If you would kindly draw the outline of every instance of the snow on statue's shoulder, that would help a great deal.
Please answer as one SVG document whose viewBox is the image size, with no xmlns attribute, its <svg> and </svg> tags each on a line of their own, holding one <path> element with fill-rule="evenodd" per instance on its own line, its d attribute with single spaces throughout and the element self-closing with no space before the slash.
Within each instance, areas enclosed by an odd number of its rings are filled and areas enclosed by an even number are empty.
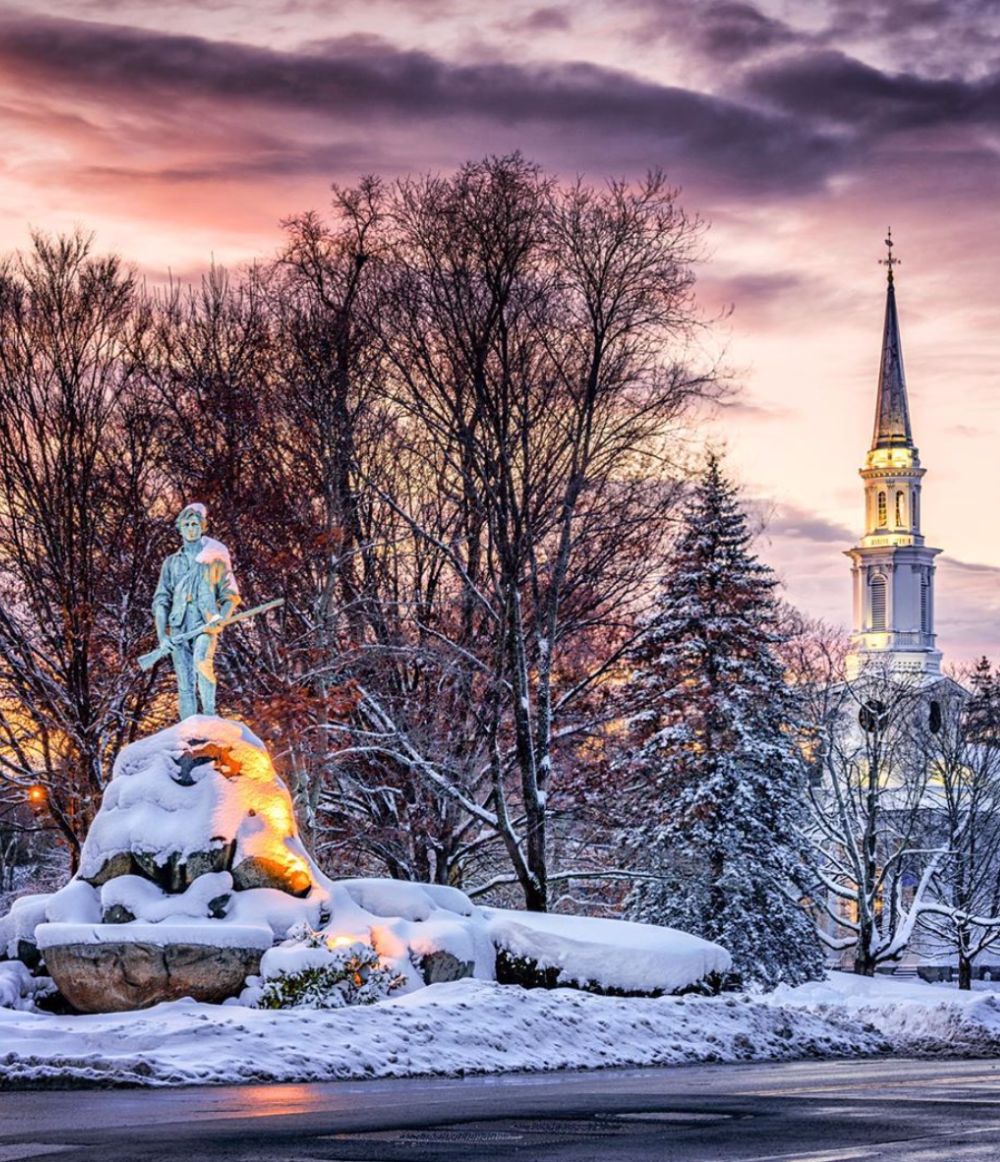
<svg viewBox="0 0 1000 1162">
<path fill-rule="evenodd" d="M 203 536 L 200 550 L 197 555 L 196 559 L 199 563 L 218 566 L 216 577 L 227 591 L 234 594 L 239 593 L 229 550 L 222 542 L 207 536 Z"/>
<path fill-rule="evenodd" d="M 196 560 L 200 563 L 222 562 L 227 568 L 232 568 L 232 561 L 230 551 L 223 543 L 209 536 L 203 536 L 200 550 L 197 555 Z"/>
<path fill-rule="evenodd" d="M 675 993 L 730 970 L 732 957 L 721 946 L 677 929 L 626 921 L 558 914 L 545 914 L 483 908 L 492 941 L 508 960 L 529 964 L 559 985 L 590 987 L 604 991 L 635 993 Z"/>
</svg>

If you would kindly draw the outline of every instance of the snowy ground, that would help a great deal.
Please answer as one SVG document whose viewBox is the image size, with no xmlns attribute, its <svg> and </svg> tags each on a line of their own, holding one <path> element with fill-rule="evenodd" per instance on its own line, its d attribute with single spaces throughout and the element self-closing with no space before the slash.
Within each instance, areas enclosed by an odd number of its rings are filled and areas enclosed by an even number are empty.
<svg viewBox="0 0 1000 1162">
<path fill-rule="evenodd" d="M 1000 992 L 957 993 L 953 988 L 887 980 L 866 981 L 836 974 L 826 982 L 757 997 L 738 996 L 631 999 L 596 996 L 572 990 L 528 990 L 472 979 L 434 986 L 377 1005 L 330 1011 L 259 1011 L 236 1005 L 214 1006 L 181 1001 L 125 1014 L 65 1017 L 0 1008 L 0 1085 L 37 1083 L 54 1080 L 150 1085 L 313 1080 L 634 1065 L 793 1059 L 797 1057 L 870 1055 L 878 1053 L 1000 1055 Z"/>
<path fill-rule="evenodd" d="M 871 979 L 839 972 L 831 973 L 824 982 L 816 982 L 793 989 L 779 988 L 768 996 L 769 1002 L 779 1006 L 793 1005 L 799 1010 L 818 1017 L 832 1014 L 871 1026 L 885 1038 L 896 1052 L 913 1055 L 944 1054 L 967 1056 L 1000 1056 L 1000 984 L 987 985 L 977 982 L 973 992 L 963 992 L 948 984 L 928 984 L 916 978 L 909 980 L 880 976 Z"/>
</svg>

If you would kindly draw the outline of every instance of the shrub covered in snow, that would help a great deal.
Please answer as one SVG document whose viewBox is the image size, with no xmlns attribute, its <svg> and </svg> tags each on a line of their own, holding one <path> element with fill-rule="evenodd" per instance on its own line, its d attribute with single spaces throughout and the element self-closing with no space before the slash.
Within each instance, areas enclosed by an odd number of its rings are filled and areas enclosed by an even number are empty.
<svg viewBox="0 0 1000 1162">
<path fill-rule="evenodd" d="M 390 966 L 383 964 L 372 945 L 362 941 L 341 943 L 339 938 L 303 926 L 287 941 L 266 953 L 261 963 L 261 975 L 250 980 L 240 999 L 242 1003 L 265 1009 L 281 1009 L 297 1007 L 330 1009 L 379 1002 L 405 983 L 405 977 L 394 973 Z"/>
<path fill-rule="evenodd" d="M 733 962 L 727 951 L 720 946 L 687 933 L 660 926 L 563 914 L 544 914 L 484 908 L 490 936 L 497 950 L 496 972 L 498 982 L 532 988 L 577 988 L 600 994 L 624 996 L 657 996 L 695 991 L 710 994 L 718 992 Z"/>
<path fill-rule="evenodd" d="M 50 978 L 43 976 L 33 976 L 24 965 L 17 961 L 0 962 L 0 1009 L 33 1010 L 37 1002 L 51 995 L 55 990 Z"/>
</svg>

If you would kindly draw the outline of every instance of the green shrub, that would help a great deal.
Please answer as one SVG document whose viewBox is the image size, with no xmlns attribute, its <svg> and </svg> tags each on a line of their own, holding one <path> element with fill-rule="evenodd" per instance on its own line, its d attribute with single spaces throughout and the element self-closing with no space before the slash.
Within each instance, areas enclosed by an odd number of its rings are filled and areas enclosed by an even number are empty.
<svg viewBox="0 0 1000 1162">
<path fill-rule="evenodd" d="M 266 954 L 262 962 L 261 981 L 253 1006 L 262 1009 L 282 1009 L 296 1007 L 331 1009 L 361 1004 L 371 1004 L 384 999 L 406 979 L 394 974 L 392 969 L 382 964 L 375 950 L 370 944 L 360 942 L 333 948 L 325 934 L 307 931 L 297 943 L 297 947 L 282 946 Z"/>
</svg>

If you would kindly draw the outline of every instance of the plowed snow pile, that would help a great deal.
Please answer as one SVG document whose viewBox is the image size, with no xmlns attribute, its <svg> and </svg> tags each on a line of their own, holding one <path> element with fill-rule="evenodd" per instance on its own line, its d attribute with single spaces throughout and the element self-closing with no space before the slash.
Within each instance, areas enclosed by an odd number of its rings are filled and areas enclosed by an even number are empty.
<svg viewBox="0 0 1000 1162">
<path fill-rule="evenodd" d="M 930 985 L 920 981 L 878 976 L 874 978 L 858 977 L 848 973 L 831 973 L 826 980 L 792 988 L 780 987 L 766 997 L 771 1003 L 786 1008 L 791 1005 L 817 1017 L 833 1015 L 873 1027 L 889 1041 L 894 1051 L 902 1055 L 944 1054 L 966 1056 L 1000 1056 L 1000 986 L 977 983 L 972 992 L 960 992 L 952 985 Z"/>
<path fill-rule="evenodd" d="M 53 1079 L 151 1085 L 284 1081 L 496 1072 L 610 1066 L 791 1059 L 804 1056 L 869 1055 L 888 1048 L 882 1036 L 835 1012 L 816 1014 L 741 996 L 638 998 L 603 997 L 568 989 L 532 990 L 471 979 L 433 986 L 375 1005 L 329 1011 L 299 1010 L 270 1011 L 176 1001 L 138 1012 L 65 1017 L 0 1008 L 0 1083 L 35 1083 Z"/>
<path fill-rule="evenodd" d="M 0 963 L 0 1086 L 60 1081 L 158 1085 L 314 1080 L 720 1062 L 739 1062 L 897 1053 L 901 1055 L 1000 1056 L 1000 992 L 981 984 L 969 994 L 949 986 L 833 973 L 824 981 L 759 996 L 740 995 L 625 998 L 595 995 L 569 988 L 528 990 L 477 978 L 437 984 L 372 1005 L 330 1010 L 256 1010 L 234 1003 L 213 1006 L 182 999 L 137 1012 L 81 1016 L 58 1016 L 36 1010 L 32 991 L 40 985 L 16 962 Z"/>
</svg>

